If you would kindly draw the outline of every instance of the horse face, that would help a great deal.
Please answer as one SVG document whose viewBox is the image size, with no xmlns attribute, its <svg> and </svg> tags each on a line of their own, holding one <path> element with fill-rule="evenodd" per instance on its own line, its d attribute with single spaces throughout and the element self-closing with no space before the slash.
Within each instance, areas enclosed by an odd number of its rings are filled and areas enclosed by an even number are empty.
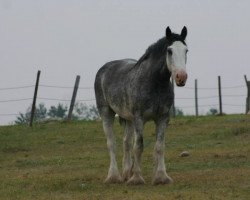
<svg viewBox="0 0 250 200">
<path fill-rule="evenodd" d="M 188 49 L 184 42 L 182 42 L 178 40 L 176 40 L 169 46 L 167 50 L 166 61 L 168 68 L 172 74 L 172 76 L 178 86 L 184 86 L 186 82 L 187 78 L 186 68 L 187 54 Z M 179 36 L 182 41 L 185 41 L 187 34 L 187 28 L 184 26 Z M 168 26 L 166 29 L 166 37 L 168 41 L 172 41 L 172 32 L 171 30 Z"/>
<path fill-rule="evenodd" d="M 187 78 L 186 68 L 187 54 L 188 51 L 187 46 L 180 41 L 174 41 L 172 45 L 167 48 L 167 51 L 166 60 L 168 68 L 172 74 L 172 76 L 174 79 L 176 83 L 176 85 L 181 87 L 185 85 Z"/>
</svg>

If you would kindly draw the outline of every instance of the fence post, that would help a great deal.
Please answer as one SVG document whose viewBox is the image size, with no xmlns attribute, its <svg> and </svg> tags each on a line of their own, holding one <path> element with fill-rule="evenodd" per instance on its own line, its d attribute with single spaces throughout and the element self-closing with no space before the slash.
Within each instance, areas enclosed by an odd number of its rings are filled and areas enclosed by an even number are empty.
<svg viewBox="0 0 250 200">
<path fill-rule="evenodd" d="M 219 99 L 219 115 L 222 115 L 223 111 L 222 110 L 222 101 L 221 86 L 221 78 L 222 77 L 218 76 L 218 85 Z"/>
<path fill-rule="evenodd" d="M 72 114 L 75 103 L 75 101 L 77 93 L 80 80 L 80 76 L 78 74 L 75 81 L 75 83 L 73 93 L 71 100 L 71 102 L 68 114 L 68 120 L 70 121 L 72 117 Z"/>
<path fill-rule="evenodd" d="M 199 115 L 198 110 L 198 88 L 197 79 L 195 79 L 195 113 L 197 117 Z"/>
<path fill-rule="evenodd" d="M 171 116 L 175 118 L 176 116 L 175 103 L 175 97 L 173 100 L 172 108 L 171 106 L 170 112 Z M 172 88 L 174 94 L 174 80 L 172 76 L 171 78 Z"/>
<path fill-rule="evenodd" d="M 247 115 L 250 111 L 250 81 L 248 81 L 246 75 L 244 75 L 244 76 L 246 83 L 247 89 L 248 93 L 247 91 L 246 105 L 246 113 Z"/>
<path fill-rule="evenodd" d="M 36 104 L 36 102 L 38 90 L 40 75 L 41 71 L 39 70 L 38 69 L 37 75 L 35 88 L 33 100 L 31 113 L 30 124 L 29 123 L 30 127 L 32 127 L 35 114 Z"/>
</svg>

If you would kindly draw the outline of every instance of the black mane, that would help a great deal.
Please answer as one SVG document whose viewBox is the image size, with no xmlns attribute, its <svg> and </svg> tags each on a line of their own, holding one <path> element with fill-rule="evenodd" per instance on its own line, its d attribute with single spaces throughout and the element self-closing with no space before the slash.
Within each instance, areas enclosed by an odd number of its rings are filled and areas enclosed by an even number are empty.
<svg viewBox="0 0 250 200">
<path fill-rule="evenodd" d="M 151 56 L 156 59 L 161 59 L 162 56 L 166 54 L 167 48 L 167 47 L 172 45 L 172 43 L 176 41 L 181 41 L 185 46 L 186 44 L 182 37 L 178 34 L 172 33 L 171 38 L 169 39 L 165 37 L 164 37 L 160 39 L 156 42 L 149 46 L 146 51 L 137 62 L 134 66 L 139 65 L 146 59 L 150 56 Z"/>
</svg>

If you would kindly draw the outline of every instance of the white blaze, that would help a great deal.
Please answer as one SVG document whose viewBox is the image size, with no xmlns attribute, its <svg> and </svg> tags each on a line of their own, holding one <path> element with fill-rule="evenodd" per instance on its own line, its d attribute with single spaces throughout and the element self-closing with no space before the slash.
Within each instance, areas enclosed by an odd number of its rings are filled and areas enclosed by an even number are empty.
<svg viewBox="0 0 250 200">
<path fill-rule="evenodd" d="M 171 72 L 175 74 L 177 71 L 182 70 L 186 71 L 186 60 L 187 46 L 185 45 L 180 41 L 177 41 L 172 44 L 172 45 L 168 47 L 168 50 L 171 50 L 172 54 L 171 56 L 168 52 L 166 58 L 168 68 Z"/>
</svg>

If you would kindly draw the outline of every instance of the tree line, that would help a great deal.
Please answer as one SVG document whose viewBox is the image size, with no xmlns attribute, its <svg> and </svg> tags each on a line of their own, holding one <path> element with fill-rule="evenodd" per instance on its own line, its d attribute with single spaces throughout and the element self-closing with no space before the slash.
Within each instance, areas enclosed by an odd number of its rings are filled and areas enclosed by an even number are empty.
<svg viewBox="0 0 250 200">
<path fill-rule="evenodd" d="M 68 107 L 66 104 L 58 103 L 55 107 L 54 105 L 47 108 L 46 107 L 44 103 L 40 103 L 36 108 L 35 113 L 34 122 L 40 122 L 48 120 L 65 120 L 67 119 L 68 111 Z M 88 105 L 84 103 L 76 103 L 74 107 L 74 108 L 72 116 L 72 120 L 84 120 L 88 121 L 93 120 L 100 118 L 97 107 L 94 105 Z M 28 107 L 24 113 L 21 113 L 21 111 L 14 122 L 16 124 L 27 124 L 30 122 L 31 112 L 31 105 L 30 107 Z M 205 114 L 208 115 L 216 115 L 218 114 L 218 110 L 216 108 L 212 108 Z M 176 116 L 184 116 L 184 112 L 180 108 L 176 108 Z"/>
<path fill-rule="evenodd" d="M 60 103 L 58 103 L 55 107 L 54 105 L 47 108 L 44 103 L 41 103 L 36 107 L 35 111 L 34 122 L 40 122 L 48 120 L 64 120 L 67 118 L 68 110 L 68 106 L 64 104 Z M 95 120 L 99 118 L 98 108 L 94 105 L 89 105 L 82 103 L 76 103 L 73 110 L 72 119 L 75 120 Z M 16 124 L 27 124 L 30 122 L 31 114 L 31 106 L 27 108 L 25 112 L 20 112 L 15 121 L 13 122 Z"/>
</svg>

